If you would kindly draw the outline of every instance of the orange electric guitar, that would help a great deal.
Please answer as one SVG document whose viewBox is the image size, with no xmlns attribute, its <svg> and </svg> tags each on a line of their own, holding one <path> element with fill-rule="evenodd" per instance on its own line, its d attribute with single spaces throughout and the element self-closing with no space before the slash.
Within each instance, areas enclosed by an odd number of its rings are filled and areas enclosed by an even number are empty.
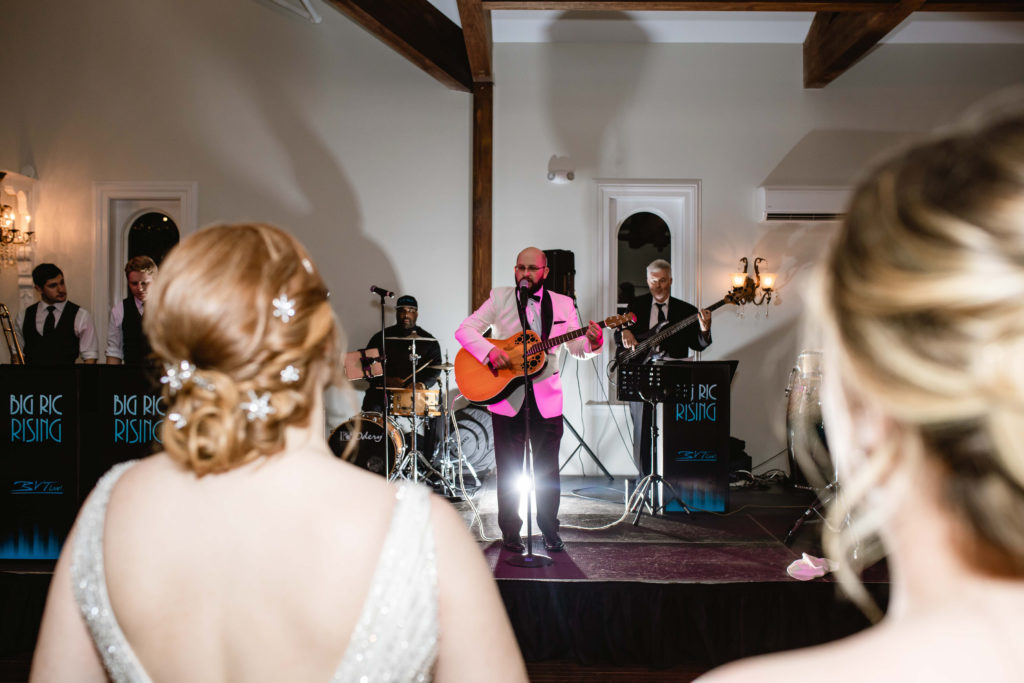
<svg viewBox="0 0 1024 683">
<path fill-rule="evenodd" d="M 524 364 L 530 377 L 539 374 L 546 365 L 546 351 L 563 343 L 584 335 L 588 328 L 583 327 L 571 332 L 542 341 L 532 329 L 501 340 L 487 339 L 490 343 L 506 352 L 510 359 L 510 365 L 502 369 L 493 369 L 488 365 L 479 361 L 463 348 L 455 356 L 454 367 L 457 384 L 463 396 L 473 403 L 482 404 L 493 404 L 505 399 L 523 383 Z M 597 324 L 610 329 L 632 325 L 636 320 L 634 313 L 611 316 Z M 525 365 L 523 342 L 524 333 L 526 337 L 527 352 Z"/>
</svg>

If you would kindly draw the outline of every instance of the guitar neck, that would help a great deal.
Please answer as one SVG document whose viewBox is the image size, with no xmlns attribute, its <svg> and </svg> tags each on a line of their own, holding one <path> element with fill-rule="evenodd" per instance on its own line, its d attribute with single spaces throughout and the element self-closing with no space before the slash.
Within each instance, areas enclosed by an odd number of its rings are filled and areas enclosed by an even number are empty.
<svg viewBox="0 0 1024 683">
<path fill-rule="evenodd" d="M 663 341 L 696 322 L 699 317 L 699 313 L 690 316 L 663 329 L 654 335 L 637 344 L 637 345 L 623 356 L 623 361 L 628 361 L 647 353 L 651 349 L 658 345 Z M 728 302 L 725 298 L 708 306 L 706 309 L 713 312 Z"/>
<path fill-rule="evenodd" d="M 527 351 L 528 356 L 539 352 L 544 351 L 586 334 L 588 328 L 582 327 L 571 332 L 544 340 L 529 347 Z M 599 327 L 604 328 L 607 326 L 605 320 L 598 323 Z"/>
</svg>

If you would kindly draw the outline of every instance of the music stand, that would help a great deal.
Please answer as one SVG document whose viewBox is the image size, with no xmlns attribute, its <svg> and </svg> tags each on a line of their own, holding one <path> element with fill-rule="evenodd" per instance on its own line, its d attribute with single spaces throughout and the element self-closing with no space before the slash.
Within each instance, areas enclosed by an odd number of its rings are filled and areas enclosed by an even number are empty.
<svg viewBox="0 0 1024 683">
<path fill-rule="evenodd" d="M 675 398 L 675 387 L 665 381 L 667 377 L 662 371 L 663 365 L 656 363 L 648 364 L 624 364 L 617 367 L 617 396 L 619 400 L 639 401 L 647 404 L 651 407 L 650 446 L 650 473 L 644 476 L 638 483 L 636 493 L 636 501 L 630 511 L 635 513 L 632 524 L 637 527 L 645 506 L 650 508 L 652 516 L 673 500 L 677 501 L 687 514 L 691 514 L 691 510 L 682 499 L 677 490 L 664 478 L 659 470 L 657 461 L 659 429 L 657 425 L 657 417 L 656 404 Z M 668 488 L 673 495 L 663 506 L 661 502 L 663 492 L 658 488 L 658 484 Z"/>
</svg>

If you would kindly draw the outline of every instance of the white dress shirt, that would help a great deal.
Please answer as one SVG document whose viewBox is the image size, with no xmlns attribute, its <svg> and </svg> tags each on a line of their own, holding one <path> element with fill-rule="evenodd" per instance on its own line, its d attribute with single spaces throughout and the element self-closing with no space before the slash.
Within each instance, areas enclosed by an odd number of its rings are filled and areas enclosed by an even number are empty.
<svg viewBox="0 0 1024 683">
<path fill-rule="evenodd" d="M 107 333 L 106 357 L 115 357 L 124 360 L 124 351 L 122 325 L 124 318 L 123 298 L 115 304 L 111 309 Z M 144 303 L 133 297 L 133 300 L 140 315 L 144 313 Z"/>
<path fill-rule="evenodd" d="M 74 322 L 74 332 L 79 341 L 80 356 L 83 360 L 98 359 L 98 345 L 93 322 L 89 313 L 85 308 L 79 307 Z M 36 331 L 42 335 L 45 322 L 48 312 L 47 308 L 49 304 L 39 300 L 36 312 Z M 17 315 L 15 323 L 15 329 L 19 342 L 24 350 L 25 344 L 22 333 L 25 317 L 26 309 L 22 309 Z M 55 326 L 59 323 L 62 313 L 68 301 L 52 304 L 54 308 Z"/>
</svg>

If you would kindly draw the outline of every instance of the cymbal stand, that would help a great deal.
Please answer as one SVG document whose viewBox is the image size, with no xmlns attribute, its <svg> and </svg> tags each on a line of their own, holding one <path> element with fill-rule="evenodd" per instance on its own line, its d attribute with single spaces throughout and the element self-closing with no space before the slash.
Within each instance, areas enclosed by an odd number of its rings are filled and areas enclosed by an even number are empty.
<svg viewBox="0 0 1024 683">
<path fill-rule="evenodd" d="M 422 457 L 418 447 L 419 414 L 417 402 L 417 364 L 420 357 L 416 352 L 416 343 L 415 334 L 413 333 L 411 342 L 409 359 L 412 367 L 412 390 L 411 394 L 412 410 L 412 444 L 410 456 L 412 460 L 412 481 L 418 483 L 419 481 L 419 458 Z"/>
<path fill-rule="evenodd" d="M 449 406 L 450 387 L 449 382 L 451 370 L 446 351 L 443 367 L 444 377 L 443 386 L 443 394 L 440 408 L 443 425 L 440 443 L 438 446 L 440 454 L 438 464 L 439 475 L 441 484 L 446 496 L 452 499 L 459 499 L 462 492 L 456 486 L 455 481 L 461 481 L 460 475 L 463 467 L 468 469 L 477 487 L 482 486 L 475 469 L 461 454 L 460 449 L 456 448 L 456 454 L 453 459 L 450 443 L 452 439 L 450 419 L 453 414 Z M 455 470 L 458 464 L 459 470 Z"/>
</svg>

